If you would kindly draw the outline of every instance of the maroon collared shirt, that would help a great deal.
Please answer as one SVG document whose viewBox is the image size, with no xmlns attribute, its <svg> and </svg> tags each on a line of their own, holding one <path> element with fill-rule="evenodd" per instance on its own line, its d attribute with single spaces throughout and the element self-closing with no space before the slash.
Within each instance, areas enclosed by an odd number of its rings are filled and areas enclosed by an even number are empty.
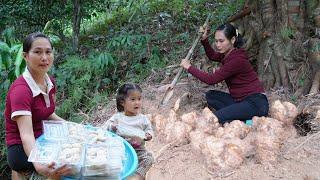
<svg viewBox="0 0 320 180">
<path fill-rule="evenodd" d="M 53 88 L 51 88 L 48 94 L 49 98 L 49 102 L 46 103 L 44 95 L 40 92 L 38 95 L 34 96 L 32 91 L 26 80 L 21 76 L 16 79 L 12 85 L 11 85 L 6 98 L 5 121 L 6 143 L 8 147 L 15 144 L 22 144 L 20 136 L 18 127 L 16 121 L 11 119 L 16 115 L 31 115 L 34 134 L 34 137 L 37 138 L 43 133 L 43 128 L 42 121 L 47 120 L 50 115 L 55 111 L 55 107 L 54 94 L 56 93 L 56 89 L 52 78 L 51 80 L 53 84 Z"/>
</svg>

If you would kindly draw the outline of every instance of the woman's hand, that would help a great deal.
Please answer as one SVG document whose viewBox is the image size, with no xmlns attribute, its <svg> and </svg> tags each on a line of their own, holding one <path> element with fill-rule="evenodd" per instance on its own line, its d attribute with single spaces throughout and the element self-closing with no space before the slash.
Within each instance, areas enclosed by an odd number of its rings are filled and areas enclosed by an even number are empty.
<svg viewBox="0 0 320 180">
<path fill-rule="evenodd" d="M 148 141 L 152 139 L 152 135 L 148 133 L 146 133 L 145 136 L 146 136 L 145 141 Z"/>
<path fill-rule="evenodd" d="M 210 28 L 207 24 L 205 27 L 201 26 L 200 25 L 199 33 L 203 33 L 201 39 L 204 40 L 208 38 L 210 33 Z"/>
<path fill-rule="evenodd" d="M 182 67 L 186 69 L 190 69 L 189 68 L 191 65 L 190 61 L 186 59 L 182 59 L 180 65 Z"/>
<path fill-rule="evenodd" d="M 62 167 L 55 168 L 55 163 L 53 162 L 48 165 L 46 165 L 38 163 L 34 163 L 34 166 L 38 174 L 43 175 L 43 176 L 48 177 L 52 179 L 59 179 L 62 177 L 60 176 L 71 175 L 72 173 L 72 169 L 66 165 L 60 166 Z"/>
</svg>

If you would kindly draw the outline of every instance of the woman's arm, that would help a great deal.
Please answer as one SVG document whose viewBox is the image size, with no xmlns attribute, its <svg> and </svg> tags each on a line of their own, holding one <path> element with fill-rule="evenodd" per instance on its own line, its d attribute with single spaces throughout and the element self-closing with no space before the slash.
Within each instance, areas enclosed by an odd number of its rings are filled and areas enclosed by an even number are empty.
<svg viewBox="0 0 320 180">
<path fill-rule="evenodd" d="M 207 56 L 210 60 L 218 62 L 222 62 L 221 61 L 223 58 L 223 54 L 219 53 L 216 52 L 211 46 L 208 40 L 208 38 L 201 41 L 201 42 L 205 50 Z"/>
<path fill-rule="evenodd" d="M 62 118 L 56 114 L 55 113 L 55 112 L 51 114 L 48 118 L 50 120 L 55 120 L 64 121 L 66 120 Z"/>
<path fill-rule="evenodd" d="M 17 122 L 18 127 L 24 150 L 27 156 L 29 156 L 31 151 L 35 146 L 35 139 L 33 129 L 32 121 L 31 116 L 23 115 L 21 116 L 14 117 L 14 119 L 13 120 Z"/>
<path fill-rule="evenodd" d="M 226 63 L 221 66 L 220 68 L 211 73 L 208 73 L 201 70 L 193 66 L 191 66 L 186 70 L 201 81 L 207 84 L 212 85 L 213 85 L 222 81 L 232 76 L 241 72 L 245 71 L 245 65 L 248 61 L 247 60 L 244 56 L 234 55 L 231 58 L 229 54 L 228 61 L 226 58 Z"/>
</svg>

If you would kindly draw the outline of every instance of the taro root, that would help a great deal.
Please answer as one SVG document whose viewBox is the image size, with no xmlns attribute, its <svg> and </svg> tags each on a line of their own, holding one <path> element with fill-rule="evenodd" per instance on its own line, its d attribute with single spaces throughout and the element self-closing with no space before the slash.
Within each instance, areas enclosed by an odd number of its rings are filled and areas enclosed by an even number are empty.
<svg viewBox="0 0 320 180">
<path fill-rule="evenodd" d="M 191 113 L 183 114 L 181 117 L 182 122 L 183 122 L 191 126 L 193 130 L 195 128 L 196 124 L 197 114 L 194 112 L 189 112 Z"/>
<path fill-rule="evenodd" d="M 202 151 L 202 153 L 206 155 L 207 157 L 207 164 L 209 169 L 212 170 L 221 170 L 225 171 L 230 170 L 236 168 L 240 166 L 244 160 L 244 156 L 243 151 L 240 146 L 237 145 L 232 143 L 225 143 L 227 142 L 220 138 L 216 138 L 212 136 L 208 136 L 205 143 L 204 144 Z"/>
<path fill-rule="evenodd" d="M 155 129 L 158 134 L 162 134 L 164 133 L 167 122 L 168 121 L 167 118 L 166 118 L 160 114 L 155 115 L 152 119 L 152 121 L 151 121 L 154 126 Z"/>
<path fill-rule="evenodd" d="M 193 148 L 199 151 L 201 151 L 201 146 L 203 146 L 204 141 L 207 136 L 206 134 L 199 130 L 194 130 L 196 131 L 191 131 L 189 134 L 190 138 L 190 142 Z"/>
<path fill-rule="evenodd" d="M 192 129 L 192 127 L 180 121 L 177 121 L 173 123 L 167 125 L 166 130 L 165 128 L 166 140 L 167 142 L 171 142 L 176 141 L 178 145 L 179 144 L 187 144 L 189 141 L 189 134 Z"/>
<path fill-rule="evenodd" d="M 284 106 L 281 102 L 280 100 L 277 100 L 272 103 L 271 104 L 269 111 L 271 117 L 278 120 L 283 122 L 285 118 L 286 110 Z"/>
<path fill-rule="evenodd" d="M 177 121 L 177 115 L 175 111 L 174 110 L 170 110 L 168 119 L 168 123 L 172 123 L 176 121 Z"/>
<path fill-rule="evenodd" d="M 280 147 L 281 145 L 279 139 L 275 138 L 266 137 L 265 135 L 261 134 L 257 134 L 256 141 L 255 140 L 256 148 L 256 152 L 255 157 L 257 161 L 258 162 L 262 164 L 272 164 L 276 163 L 278 159 L 278 155 L 280 151 Z"/>
<path fill-rule="evenodd" d="M 220 126 L 218 122 L 218 118 L 212 113 L 210 109 L 206 107 L 203 111 L 201 116 L 200 116 L 196 122 L 197 129 L 202 130 L 206 133 L 210 135 L 213 135 L 216 129 Z"/>
<path fill-rule="evenodd" d="M 225 147 L 223 157 L 225 164 L 231 169 L 239 167 L 243 162 L 244 161 L 244 157 L 242 149 L 238 146 L 233 144 L 227 144 Z"/>
<path fill-rule="evenodd" d="M 279 121 L 276 119 L 264 117 L 253 117 L 253 124 L 252 128 L 254 128 L 256 132 L 260 132 L 269 136 L 269 137 L 276 138 L 281 138 L 283 134 L 284 130 L 283 127 L 283 123 Z"/>
<path fill-rule="evenodd" d="M 224 146 L 225 144 L 223 140 L 215 137 L 213 136 L 207 136 L 204 141 L 205 142 L 201 145 L 201 150 L 204 155 L 211 157 L 215 157 L 220 156 L 220 153 L 221 155 L 224 149 Z"/>
<path fill-rule="evenodd" d="M 229 123 L 225 123 L 224 128 L 224 132 L 221 137 L 226 138 L 232 138 L 237 137 L 241 139 L 245 138 L 248 133 L 249 133 L 250 129 L 250 127 L 246 125 L 241 121 L 237 120 L 235 120 Z"/>
<path fill-rule="evenodd" d="M 215 132 L 214 135 L 214 136 L 218 138 L 222 138 L 224 135 L 224 128 L 222 127 L 218 127 Z"/>
<path fill-rule="evenodd" d="M 218 123 L 218 118 L 214 115 L 210 109 L 206 107 L 205 109 L 204 107 L 202 114 L 205 119 L 210 123 L 214 124 Z"/>
<path fill-rule="evenodd" d="M 298 113 L 298 111 L 297 107 L 293 104 L 289 102 L 283 102 L 283 104 L 285 107 L 288 113 L 287 112 L 287 116 L 286 119 L 288 121 L 283 123 L 287 124 L 292 124 L 293 120 L 297 117 Z"/>
<path fill-rule="evenodd" d="M 270 113 L 271 117 L 276 119 L 282 122 L 286 125 L 291 125 L 293 124 L 293 120 L 297 117 L 298 113 L 297 107 L 293 104 L 289 102 L 283 102 L 282 104 L 280 100 L 276 100 L 276 101 L 272 103 L 270 109 Z"/>
<path fill-rule="evenodd" d="M 281 145 L 282 142 L 284 137 L 283 134 L 285 132 L 281 122 L 275 119 L 262 117 L 261 118 L 255 117 L 253 119 L 254 122 L 253 127 L 256 132 L 255 140 L 254 141 L 256 148 L 256 153 L 255 158 L 256 156 L 257 161 L 263 164 L 276 163 L 278 155 L 280 151 Z"/>
<path fill-rule="evenodd" d="M 159 135 L 165 135 L 165 130 L 170 124 L 172 125 L 176 120 L 177 122 L 177 115 L 175 111 L 171 110 L 170 109 L 169 116 L 167 118 L 160 114 L 158 114 L 154 115 L 152 119 L 150 120 L 154 127 L 156 131 Z"/>
<path fill-rule="evenodd" d="M 245 157 L 249 157 L 254 155 L 256 153 L 255 150 L 255 140 L 256 134 L 254 132 L 250 131 L 248 135 L 243 139 L 241 141 L 241 146 Z"/>
</svg>

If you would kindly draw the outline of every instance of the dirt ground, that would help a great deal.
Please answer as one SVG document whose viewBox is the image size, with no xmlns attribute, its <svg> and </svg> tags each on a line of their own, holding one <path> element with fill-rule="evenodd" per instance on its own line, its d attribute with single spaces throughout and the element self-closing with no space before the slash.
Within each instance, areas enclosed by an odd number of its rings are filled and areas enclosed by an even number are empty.
<svg viewBox="0 0 320 180">
<path fill-rule="evenodd" d="M 195 151 L 190 144 L 179 146 L 175 146 L 168 143 L 156 135 L 153 140 L 147 143 L 147 149 L 152 152 L 155 158 L 155 162 L 147 175 L 147 180 L 191 180 L 195 179 L 199 180 L 220 179 L 224 179 L 228 180 L 235 179 L 262 179 L 267 180 L 279 179 L 302 180 L 320 180 L 320 133 L 317 132 L 306 136 L 294 135 L 285 141 L 282 146 L 278 162 L 273 165 L 264 165 L 257 163 L 253 157 L 246 158 L 243 164 L 238 168 L 228 173 L 212 172 L 208 170 L 206 165 L 205 156 L 199 152 Z M 157 113 L 166 115 L 173 106 L 178 97 L 181 97 L 186 91 L 192 95 L 188 101 L 182 103 L 179 112 L 181 114 L 193 111 L 201 111 L 206 105 L 202 94 L 209 89 L 223 89 L 224 85 L 219 84 L 214 87 L 205 86 L 202 82 L 186 80 L 181 80 L 176 86 L 172 97 L 166 105 L 159 105 L 165 91 L 163 85 L 167 83 L 163 83 L 156 85 L 151 85 L 147 82 L 142 85 L 144 97 L 143 114 L 150 114 Z M 106 120 L 116 111 L 115 106 L 115 99 L 106 107 L 100 107 L 96 114 L 95 124 L 98 125 L 102 123 Z M 280 99 L 285 100 L 291 97 L 287 94 L 280 91 L 266 93 L 269 99 Z M 313 104 L 320 104 L 320 98 L 311 100 Z M 305 102 L 302 100 L 296 100 L 298 107 Z"/>
</svg>

